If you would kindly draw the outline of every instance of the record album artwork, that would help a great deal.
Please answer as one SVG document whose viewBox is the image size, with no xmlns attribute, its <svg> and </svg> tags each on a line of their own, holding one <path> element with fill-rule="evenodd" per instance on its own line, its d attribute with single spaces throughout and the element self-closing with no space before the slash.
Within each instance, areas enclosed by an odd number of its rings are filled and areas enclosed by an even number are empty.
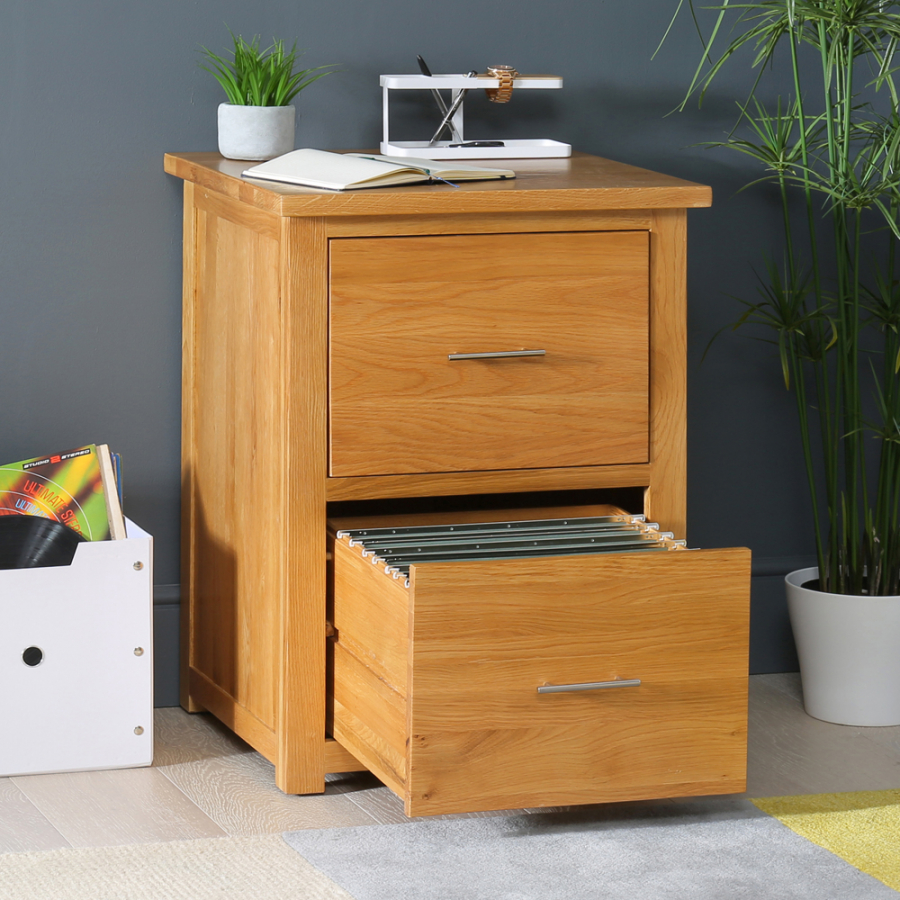
<svg viewBox="0 0 900 900">
<path fill-rule="evenodd" d="M 18 515 L 46 518 L 62 524 L 89 541 L 104 540 L 110 538 L 110 527 L 99 455 L 95 444 L 62 453 L 9 464 L 0 465 L 0 517 Z"/>
</svg>

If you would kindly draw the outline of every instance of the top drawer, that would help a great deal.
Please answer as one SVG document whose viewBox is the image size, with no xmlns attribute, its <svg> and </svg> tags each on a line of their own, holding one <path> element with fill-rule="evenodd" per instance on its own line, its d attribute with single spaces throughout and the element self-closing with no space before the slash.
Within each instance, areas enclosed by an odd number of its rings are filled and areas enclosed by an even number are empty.
<svg viewBox="0 0 900 900">
<path fill-rule="evenodd" d="M 330 244 L 330 475 L 350 476 L 636 463 L 648 462 L 649 235 L 643 231 L 333 239 Z M 452 354 L 489 353 L 543 349 L 544 355 L 502 358 L 450 360 Z"/>
</svg>

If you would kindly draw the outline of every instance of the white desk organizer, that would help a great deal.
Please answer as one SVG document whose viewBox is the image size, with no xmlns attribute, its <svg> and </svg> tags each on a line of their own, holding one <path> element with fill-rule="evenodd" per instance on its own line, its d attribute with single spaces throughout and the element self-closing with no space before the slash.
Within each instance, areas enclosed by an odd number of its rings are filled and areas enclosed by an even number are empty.
<svg viewBox="0 0 900 900">
<path fill-rule="evenodd" d="M 151 765 L 153 753 L 152 537 L 128 520 L 126 540 L 79 543 L 72 565 L 0 571 L 0 776 L 143 766 Z M 38 647 L 43 656 L 39 665 L 27 666 L 22 657 L 27 648 Z"/>
<path fill-rule="evenodd" d="M 524 139 L 504 140 L 504 147 L 448 147 L 452 143 L 461 143 L 464 139 L 463 114 L 464 100 L 460 105 L 452 120 L 460 137 L 460 141 L 444 140 L 431 144 L 427 141 L 391 141 L 389 137 L 389 99 L 391 90 L 451 90 L 453 103 L 461 90 L 480 90 L 499 87 L 499 79 L 484 74 L 470 78 L 462 74 L 432 75 L 380 75 L 383 98 L 383 139 L 379 148 L 382 155 L 434 159 L 480 159 L 555 158 L 571 156 L 571 145 L 547 139 Z M 553 90 L 563 88 L 562 77 L 539 75 L 522 75 L 514 80 L 511 104 L 515 102 L 516 92 L 523 90 Z M 440 121 L 440 117 L 435 106 L 435 129 Z"/>
</svg>

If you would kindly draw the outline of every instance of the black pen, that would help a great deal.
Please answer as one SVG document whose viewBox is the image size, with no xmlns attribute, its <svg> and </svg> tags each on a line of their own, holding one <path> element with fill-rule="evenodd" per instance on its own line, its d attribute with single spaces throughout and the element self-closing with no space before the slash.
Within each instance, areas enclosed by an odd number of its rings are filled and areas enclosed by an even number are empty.
<svg viewBox="0 0 900 900">
<path fill-rule="evenodd" d="M 434 88 L 431 92 L 443 117 L 447 115 L 448 109 L 439 91 Z M 417 60 L 421 73 L 428 77 L 433 77 L 429 68 L 421 55 L 417 55 Z M 451 121 L 450 126 L 452 139 L 459 141 L 462 139 L 455 125 Z"/>
</svg>

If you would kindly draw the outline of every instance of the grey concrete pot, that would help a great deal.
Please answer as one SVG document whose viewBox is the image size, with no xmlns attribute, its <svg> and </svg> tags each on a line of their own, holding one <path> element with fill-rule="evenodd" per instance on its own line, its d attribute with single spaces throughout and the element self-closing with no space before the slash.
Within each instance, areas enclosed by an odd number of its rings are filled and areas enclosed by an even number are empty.
<svg viewBox="0 0 900 900">
<path fill-rule="evenodd" d="M 244 106 L 221 103 L 218 108 L 218 140 L 219 152 L 226 158 L 242 160 L 267 160 L 294 150 L 295 106 L 274 107 Z"/>
<path fill-rule="evenodd" d="M 803 584 L 818 577 L 818 569 L 814 567 L 792 572 L 786 576 L 788 606 L 800 663 L 804 705 L 811 716 L 837 724 L 861 726 L 900 726 L 900 596 L 876 597 L 832 594 L 804 588 Z"/>
</svg>

